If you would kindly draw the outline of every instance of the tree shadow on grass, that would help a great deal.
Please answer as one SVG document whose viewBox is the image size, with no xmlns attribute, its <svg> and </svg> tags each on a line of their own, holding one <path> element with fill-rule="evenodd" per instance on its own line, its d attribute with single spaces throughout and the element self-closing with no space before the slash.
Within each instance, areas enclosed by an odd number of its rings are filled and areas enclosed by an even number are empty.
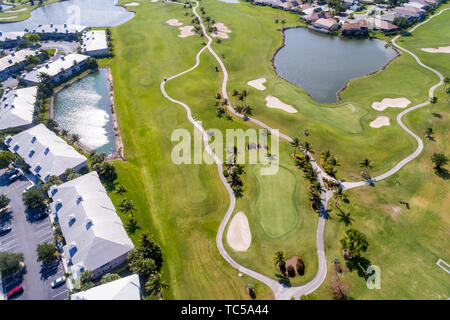
<svg viewBox="0 0 450 320">
<path fill-rule="evenodd" d="M 441 119 L 442 117 L 442 115 L 438 113 L 434 112 L 433 111 L 432 115 L 437 118 Z"/>
<path fill-rule="evenodd" d="M 448 170 L 444 168 L 440 168 L 438 169 L 434 169 L 436 175 L 445 180 L 446 180 L 450 179 L 450 174 Z"/>
<path fill-rule="evenodd" d="M 364 257 L 355 257 L 355 258 L 347 260 L 346 261 L 346 265 L 350 272 L 354 270 L 356 270 L 359 277 L 363 278 L 367 280 L 367 279 L 370 275 L 366 273 L 367 269 L 371 264 L 370 260 Z"/>
<path fill-rule="evenodd" d="M 278 278 L 278 282 L 285 287 L 291 287 L 291 283 L 289 277 L 287 275 L 279 274 L 275 274 L 276 278 Z"/>
<path fill-rule="evenodd" d="M 141 229 L 138 225 L 136 220 L 132 220 L 134 221 L 129 221 L 125 226 L 126 231 L 130 234 L 135 234 L 135 232 L 139 229 Z"/>
</svg>

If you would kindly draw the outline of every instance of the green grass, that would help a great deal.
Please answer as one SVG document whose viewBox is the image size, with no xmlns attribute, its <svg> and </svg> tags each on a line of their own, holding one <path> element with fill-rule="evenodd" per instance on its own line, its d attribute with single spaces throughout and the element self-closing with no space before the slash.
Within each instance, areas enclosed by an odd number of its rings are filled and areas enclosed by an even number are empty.
<svg viewBox="0 0 450 320">
<path fill-rule="evenodd" d="M 430 48 L 447 47 L 450 43 L 450 37 L 446 23 L 450 18 L 450 10 L 447 10 L 427 23 L 419 27 L 408 37 L 404 37 L 398 40 L 398 44 L 415 53 L 423 62 L 425 64 L 440 71 L 445 76 L 450 76 L 450 55 L 445 53 L 429 53 L 420 49 L 423 48 Z M 450 4 L 446 4 L 441 6 L 440 10 L 447 8 L 450 8 Z"/>
<path fill-rule="evenodd" d="M 8 23 L 6 22 L 16 22 L 25 20 L 29 18 L 31 11 L 39 7 L 47 5 L 53 3 L 61 1 L 62 0 L 44 0 L 43 5 L 39 5 L 39 1 L 35 1 L 35 5 L 31 5 L 29 1 L 25 1 L 21 2 L 17 1 L 13 3 L 9 1 L 3 1 L 5 5 L 14 5 L 14 8 L 6 9 L 2 12 L 0 12 L 0 26 L 2 22 Z M 24 8 L 28 9 L 23 11 L 17 12 L 17 10 L 25 9 Z M 15 17 L 11 19 L 3 19 L 10 17 Z M 5 12 L 7 11 L 13 11 L 11 12 Z"/>
<path fill-rule="evenodd" d="M 257 189 L 259 192 L 255 198 L 256 202 L 256 216 L 260 224 L 266 235 L 272 238 L 278 238 L 294 230 L 299 222 L 299 215 L 294 202 L 300 187 L 296 178 L 298 174 L 297 170 L 291 171 L 283 167 L 279 167 L 279 172 L 275 175 L 260 175 L 258 166 L 252 170 L 251 179 L 257 180 Z"/>
<path fill-rule="evenodd" d="M 140 6 L 130 8 L 137 13 L 134 19 L 118 27 L 112 28 L 116 55 L 114 59 L 103 59 L 99 64 L 111 66 L 114 78 L 115 98 L 127 162 L 116 161 L 120 183 L 125 185 L 129 191 L 126 196 L 136 202 L 138 230 L 129 230 L 134 242 L 142 232 L 151 232 L 161 245 L 164 257 L 163 275 L 171 286 L 165 297 L 171 299 L 241 299 L 249 297 L 245 290 L 249 282 L 255 284 L 258 298 L 269 298 L 271 294 L 267 287 L 246 277 L 239 278 L 237 274 L 220 256 L 215 245 L 216 232 L 230 202 L 214 165 L 173 165 L 170 156 L 174 144 L 170 139 L 173 129 L 185 128 L 192 131 L 192 125 L 187 121 L 184 109 L 164 99 L 159 89 L 160 82 L 166 77 L 188 69 L 195 63 L 195 56 L 202 46 L 199 36 L 178 38 L 179 29 L 164 22 L 174 17 L 188 25 L 193 17 L 183 15 L 188 11 L 178 5 L 143 2 Z M 406 97 L 414 104 L 425 101 L 429 87 L 438 81 L 435 75 L 419 67 L 413 59 L 403 54 L 383 71 L 369 77 L 352 81 L 343 94 L 343 101 L 337 104 L 323 105 L 315 102 L 303 91 L 276 76 L 270 63 L 273 53 L 281 44 L 281 34 L 274 22 L 276 18 L 285 17 L 287 27 L 300 25 L 297 16 L 277 10 L 251 6 L 245 3 L 236 6 L 216 1 L 205 0 L 201 4 L 211 18 L 224 23 L 232 30 L 230 38 L 214 44 L 215 52 L 222 54 L 230 76 L 229 89 L 249 90 L 248 102 L 254 108 L 256 118 L 292 136 L 300 136 L 304 129 L 309 129 L 311 142 L 317 155 L 328 148 L 340 159 L 339 176 L 348 179 L 359 175 L 359 162 L 366 157 L 374 162 L 373 174 L 384 172 L 415 149 L 415 142 L 394 122 L 399 110 L 389 110 L 379 113 L 371 108 L 371 103 L 385 98 Z M 281 143 L 279 157 L 282 168 L 275 177 L 259 177 L 257 166 L 246 164 L 244 178 L 244 196 L 237 201 L 236 212 L 242 211 L 248 216 L 253 241 L 247 252 L 235 252 L 223 241 L 229 253 L 241 264 L 276 278 L 277 271 L 271 260 L 275 251 L 283 250 L 288 258 L 301 255 L 306 265 L 306 275 L 292 279 L 292 284 L 300 284 L 312 279 L 317 270 L 316 239 L 317 217 L 309 207 L 306 181 L 302 178 L 291 157 L 292 149 L 287 143 Z M 355 225 L 368 234 L 371 245 L 368 254 L 375 264 L 396 270 L 409 261 L 405 255 L 395 254 L 407 248 L 393 245 L 401 242 L 399 235 L 413 237 L 405 229 L 394 229 L 375 238 L 384 225 L 382 200 L 396 202 L 393 197 L 402 195 L 396 190 L 388 189 L 388 180 L 376 185 L 375 189 L 363 188 L 351 192 L 351 207 L 353 218 L 366 217 L 365 223 L 354 221 Z M 206 51 L 202 56 L 199 68 L 168 83 L 166 89 L 169 95 L 188 104 L 196 118 L 202 121 L 206 128 L 228 129 L 248 128 L 253 126 L 240 120 L 229 121 L 217 118 L 214 97 L 221 85 L 222 75 L 214 70 L 218 63 Z M 327 258 L 339 255 L 338 241 L 345 230 L 334 213 L 326 228 Z M 264 97 L 271 94 L 301 110 L 296 115 L 265 108 Z M 386 297 L 408 297 L 414 293 L 406 284 L 399 285 L 392 274 L 390 280 L 399 287 L 385 293 Z M 380 114 L 390 116 L 392 126 L 373 130 L 367 124 Z M 261 92 L 247 86 L 247 81 L 266 76 L 266 90 Z M 356 299 L 367 297 L 359 278 L 351 274 Z M 414 176 L 419 172 L 404 170 L 405 184 L 415 187 Z M 442 190 L 430 187 L 427 179 L 422 178 L 431 199 Z M 406 120 L 425 125 L 424 118 L 413 114 Z M 445 259 L 448 251 L 434 249 L 435 242 L 427 245 Z M 440 221 L 430 221 L 424 229 L 433 231 Z M 321 298 L 330 298 L 325 284 L 319 293 Z M 383 190 L 383 194 L 370 199 L 375 194 L 364 190 Z M 116 206 L 121 200 L 112 191 L 111 196 Z M 423 254 L 425 245 L 416 249 L 416 256 Z M 405 190 L 402 199 L 415 194 L 409 190 Z M 424 283 L 428 277 L 422 271 L 420 281 Z M 426 120 L 437 121 L 434 117 Z"/>
</svg>

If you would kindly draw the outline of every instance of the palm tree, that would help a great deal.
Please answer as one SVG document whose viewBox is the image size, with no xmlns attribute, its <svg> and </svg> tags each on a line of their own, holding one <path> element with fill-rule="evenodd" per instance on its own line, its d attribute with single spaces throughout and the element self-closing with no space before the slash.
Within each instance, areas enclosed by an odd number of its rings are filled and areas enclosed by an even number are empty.
<svg viewBox="0 0 450 320">
<path fill-rule="evenodd" d="M 131 200 L 127 200 L 124 198 L 122 202 L 121 204 L 120 202 L 119 208 L 122 213 L 130 213 L 133 217 L 133 211 L 134 211 L 138 210 L 136 209 L 133 201 Z"/>
<path fill-rule="evenodd" d="M 161 274 L 157 272 L 154 272 L 156 273 L 151 274 L 148 280 L 145 285 L 146 290 L 148 291 L 150 295 L 155 296 L 155 295 L 162 299 L 163 299 L 163 295 L 162 290 L 165 290 L 169 288 L 169 284 L 161 278 Z"/>
<path fill-rule="evenodd" d="M 292 142 L 291 143 L 291 144 L 294 148 L 294 154 L 296 154 L 297 147 L 298 149 L 300 146 L 300 142 L 299 138 L 295 137 L 297 138 L 294 138 Z"/>
<path fill-rule="evenodd" d="M 245 174 L 244 167 L 245 166 L 238 164 L 234 167 L 234 170 L 233 171 L 237 173 L 239 175 L 243 174 L 244 172 Z"/>
<path fill-rule="evenodd" d="M 449 77 L 445 77 L 443 81 L 444 83 L 444 90 L 443 88 L 444 92 L 448 84 L 450 84 L 450 79 Z"/>
<path fill-rule="evenodd" d="M 75 145 L 79 145 L 78 144 L 80 140 L 80 135 L 76 134 L 72 134 L 71 137 L 72 144 L 73 142 Z"/>
<path fill-rule="evenodd" d="M 280 269 L 285 263 L 285 256 L 283 252 L 281 251 L 277 251 L 274 256 L 273 258 L 273 262 L 274 262 L 276 266 L 280 266 Z"/>
<path fill-rule="evenodd" d="M 121 197 L 122 195 L 122 199 L 124 199 L 123 194 L 125 194 L 127 191 L 126 187 L 123 185 L 119 185 L 116 191 L 115 192 L 115 193 L 120 195 Z"/>
<path fill-rule="evenodd" d="M 338 207 L 338 202 L 341 201 L 346 201 L 348 200 L 347 196 L 348 195 L 344 193 L 342 187 L 341 187 L 336 191 L 335 196 L 336 198 L 334 206 L 337 207 Z"/>
<path fill-rule="evenodd" d="M 431 139 L 433 134 L 434 133 L 432 128 L 430 127 L 431 128 L 427 128 L 426 131 L 426 138 Z"/>
<path fill-rule="evenodd" d="M 368 168 L 372 169 L 372 167 L 370 163 L 372 162 L 366 158 L 360 163 L 360 167 L 363 168 Z"/>
<path fill-rule="evenodd" d="M 301 144 L 302 148 L 303 148 L 305 153 L 315 154 L 314 153 L 314 151 L 312 149 L 312 145 L 308 142 L 303 142 L 305 143 Z"/>
<path fill-rule="evenodd" d="M 329 150 L 326 151 L 321 153 L 322 156 L 325 161 L 332 156 L 331 155 L 331 154 Z"/>
</svg>

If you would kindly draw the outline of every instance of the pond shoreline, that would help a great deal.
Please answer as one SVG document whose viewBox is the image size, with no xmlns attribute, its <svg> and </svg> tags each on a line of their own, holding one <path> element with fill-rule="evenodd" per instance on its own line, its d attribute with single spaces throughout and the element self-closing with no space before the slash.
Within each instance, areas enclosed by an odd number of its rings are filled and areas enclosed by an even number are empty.
<svg viewBox="0 0 450 320">
<path fill-rule="evenodd" d="M 285 39 L 286 41 L 285 31 L 292 29 L 298 29 L 302 28 L 310 30 L 308 27 L 302 26 L 297 26 L 293 27 L 287 27 L 281 29 L 282 37 L 282 44 L 279 48 L 275 50 L 270 61 L 273 69 L 277 77 L 288 82 L 289 83 L 302 90 L 315 102 L 324 105 L 328 104 L 333 105 L 337 104 L 342 102 L 342 92 L 347 89 L 351 81 L 368 77 L 372 75 L 381 71 L 385 70 L 392 61 L 401 56 L 401 52 L 389 43 L 385 41 L 388 46 L 396 52 L 396 56 L 392 58 L 384 65 L 379 69 L 375 71 L 365 74 L 361 76 L 350 79 L 345 82 L 341 89 L 336 92 L 336 102 L 325 103 L 319 102 L 314 99 L 309 92 L 302 88 L 296 84 L 284 78 L 278 74 L 277 69 L 275 65 L 275 57 L 280 50 L 284 48 L 286 44 Z M 385 40 L 375 39 L 378 40 L 383 41 Z"/>
<path fill-rule="evenodd" d="M 111 114 L 113 118 L 115 142 L 115 152 L 111 154 L 107 155 L 106 160 L 121 160 L 126 161 L 124 156 L 123 149 L 123 144 L 122 140 L 120 127 L 117 116 L 114 95 L 114 90 L 112 73 L 110 67 L 103 67 L 96 70 L 92 70 L 81 74 L 67 82 L 64 83 L 57 87 L 54 92 L 50 99 L 48 111 L 48 115 L 49 119 L 54 119 L 54 101 L 55 95 L 63 89 L 68 87 L 74 83 L 81 80 L 89 75 L 99 71 L 99 70 L 104 69 L 107 73 L 110 92 L 109 97 L 111 104 Z M 85 146 L 78 142 L 77 146 L 84 152 L 89 153 L 93 150 Z"/>
</svg>

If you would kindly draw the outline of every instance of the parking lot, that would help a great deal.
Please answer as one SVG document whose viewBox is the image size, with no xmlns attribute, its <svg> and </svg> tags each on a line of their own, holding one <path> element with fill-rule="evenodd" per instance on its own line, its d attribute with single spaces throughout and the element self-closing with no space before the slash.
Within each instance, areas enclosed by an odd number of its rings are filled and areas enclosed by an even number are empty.
<svg viewBox="0 0 450 320">
<path fill-rule="evenodd" d="M 43 265 L 37 262 L 37 255 L 36 251 L 37 245 L 47 242 L 53 242 L 53 234 L 50 221 L 47 216 L 39 220 L 34 219 L 32 214 L 26 211 L 22 201 L 22 194 L 25 189 L 33 184 L 24 177 L 10 184 L 6 176 L 2 171 L 0 177 L 0 194 L 4 194 L 11 199 L 10 209 L 0 215 L 0 226 L 9 225 L 13 228 L 11 231 L 0 236 L 0 251 L 23 253 L 24 257 L 25 268 L 23 273 L 20 277 L 3 279 L 4 293 L 19 285 L 23 286 L 24 292 L 15 298 L 18 300 L 62 300 L 68 298 L 68 290 L 66 285 L 64 284 L 54 289 L 51 288 L 51 282 L 64 275 L 62 264 L 59 260 L 51 265 Z"/>
</svg>

